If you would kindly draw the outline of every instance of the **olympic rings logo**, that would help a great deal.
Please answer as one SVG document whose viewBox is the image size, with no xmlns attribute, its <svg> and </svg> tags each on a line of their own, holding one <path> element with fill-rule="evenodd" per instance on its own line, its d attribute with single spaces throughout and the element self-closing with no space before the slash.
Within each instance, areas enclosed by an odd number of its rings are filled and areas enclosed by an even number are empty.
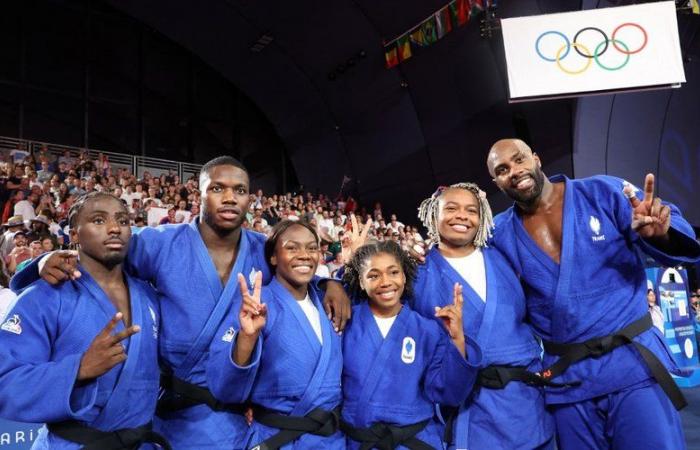
<svg viewBox="0 0 700 450">
<path fill-rule="evenodd" d="M 626 66 L 630 59 L 631 55 L 639 53 L 648 45 L 648 32 L 639 24 L 630 22 L 619 24 L 614 30 L 610 39 L 603 30 L 595 27 L 586 27 L 579 30 L 571 42 L 566 35 L 558 31 L 551 30 L 541 33 L 535 43 L 535 50 L 539 57 L 548 62 L 554 62 L 561 71 L 570 75 L 578 75 L 589 69 L 593 62 L 602 69 L 608 71 L 617 71 Z M 618 32 L 625 27 L 631 27 L 641 31 L 643 40 L 637 49 L 632 49 L 617 37 Z M 559 36 L 564 43 L 555 53 L 553 57 L 544 56 L 540 48 L 541 40 L 548 36 Z M 605 65 L 599 58 L 608 51 L 611 45 L 618 52 L 625 55 L 624 61 L 615 66 Z M 602 40 L 597 44 L 592 53 L 589 48 L 578 41 L 579 37 L 586 32 L 597 32 L 602 36 Z M 567 68 L 561 62 L 569 55 L 572 49 L 586 60 L 584 65 L 578 68 Z"/>
</svg>

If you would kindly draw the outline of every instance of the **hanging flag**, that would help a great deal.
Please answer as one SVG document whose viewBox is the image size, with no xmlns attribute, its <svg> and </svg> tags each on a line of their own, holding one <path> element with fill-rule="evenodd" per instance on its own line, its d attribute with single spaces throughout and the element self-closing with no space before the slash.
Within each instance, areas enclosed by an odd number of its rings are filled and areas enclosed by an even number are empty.
<svg viewBox="0 0 700 450">
<path fill-rule="evenodd" d="M 482 12 L 484 9 L 483 0 L 470 0 L 471 5 L 471 9 L 470 16 L 475 16 Z"/>
<path fill-rule="evenodd" d="M 391 68 L 412 56 L 412 44 L 421 47 L 426 47 L 436 42 L 456 27 L 466 24 L 472 17 L 484 12 L 486 8 L 490 8 L 496 5 L 496 0 L 451 0 L 448 4 L 432 14 L 411 30 L 396 38 L 384 43 L 386 67 Z M 699 0 L 690 0 L 696 8 Z"/>
<path fill-rule="evenodd" d="M 417 26 L 414 30 L 410 32 L 410 41 L 415 44 L 421 47 L 423 47 L 427 46 L 427 43 L 425 42 L 425 38 L 423 34 L 422 26 Z"/>
<path fill-rule="evenodd" d="M 435 16 L 431 16 L 423 22 L 422 26 L 422 30 L 424 38 L 426 45 L 434 44 L 438 39 L 435 21 Z"/>
<path fill-rule="evenodd" d="M 455 26 L 461 26 L 467 23 L 469 19 L 469 6 L 466 0 L 453 0 L 449 6 L 452 17 L 452 20 Z"/>
<path fill-rule="evenodd" d="M 404 61 L 412 56 L 410 43 L 409 34 L 404 34 L 403 36 L 399 37 L 396 41 L 398 52 L 398 57 L 399 61 Z"/>
<path fill-rule="evenodd" d="M 396 46 L 392 45 L 385 47 L 385 53 L 386 67 L 387 69 L 391 68 L 395 66 L 399 63 Z"/>
<path fill-rule="evenodd" d="M 434 14 L 436 26 L 436 30 L 438 39 L 441 39 L 445 34 L 449 33 L 452 29 L 449 7 L 445 7 L 439 11 Z"/>
</svg>

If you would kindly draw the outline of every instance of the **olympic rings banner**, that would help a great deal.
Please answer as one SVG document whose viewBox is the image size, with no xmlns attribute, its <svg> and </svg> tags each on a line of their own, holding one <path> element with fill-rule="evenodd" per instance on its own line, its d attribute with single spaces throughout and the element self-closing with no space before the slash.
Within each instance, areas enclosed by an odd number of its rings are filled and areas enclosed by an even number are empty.
<svg viewBox="0 0 700 450">
<path fill-rule="evenodd" d="M 511 102 L 529 100 L 546 97 L 564 97 L 616 91 L 668 87 L 679 87 L 685 78 L 679 41 L 675 5 L 673 1 L 536 16 L 503 19 L 501 23 L 505 50 Z"/>
</svg>

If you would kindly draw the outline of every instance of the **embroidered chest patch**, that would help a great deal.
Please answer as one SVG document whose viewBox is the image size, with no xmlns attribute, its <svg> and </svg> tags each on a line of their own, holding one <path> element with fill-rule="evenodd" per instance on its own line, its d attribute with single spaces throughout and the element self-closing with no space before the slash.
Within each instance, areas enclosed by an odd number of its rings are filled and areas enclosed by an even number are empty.
<svg viewBox="0 0 700 450">
<path fill-rule="evenodd" d="M 20 324 L 21 322 L 19 315 L 15 314 L 6 320 L 0 327 L 0 329 L 13 333 L 18 335 L 22 333 L 22 329 Z"/>
<path fill-rule="evenodd" d="M 230 343 L 231 342 L 232 342 L 234 335 L 234 328 L 232 327 L 230 327 L 225 333 L 222 337 L 222 341 Z"/>
<path fill-rule="evenodd" d="M 408 336 L 403 339 L 401 355 L 401 358 L 404 363 L 409 364 L 413 363 L 415 359 L 416 347 L 415 340 Z"/>
</svg>

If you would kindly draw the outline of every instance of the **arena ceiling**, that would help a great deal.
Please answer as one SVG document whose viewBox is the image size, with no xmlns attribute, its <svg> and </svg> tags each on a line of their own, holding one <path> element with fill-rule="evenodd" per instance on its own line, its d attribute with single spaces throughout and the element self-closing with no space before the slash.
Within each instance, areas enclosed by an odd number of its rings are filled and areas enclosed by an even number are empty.
<svg viewBox="0 0 700 450">
<path fill-rule="evenodd" d="M 530 142 L 553 172 L 572 173 L 572 125 L 575 103 L 568 100 L 509 105 L 501 38 L 497 31 L 492 39 L 482 39 L 477 22 L 456 29 L 442 39 L 391 70 L 385 68 L 382 42 L 406 31 L 446 4 L 447 0 L 351 0 L 276 2 L 268 1 L 212 0 L 205 3 L 181 0 L 110 0 L 111 5 L 139 20 L 196 54 L 226 77 L 256 103 L 276 129 L 288 151 L 300 181 L 308 187 L 330 193 L 337 192 L 345 175 L 351 178 L 350 187 L 364 202 L 379 200 L 412 215 L 418 200 L 432 192 L 437 185 L 471 179 L 494 191 L 485 166 L 485 155 L 492 141 L 504 137 L 518 136 Z M 574 10 L 598 5 L 601 1 L 561 0 L 503 0 L 499 2 L 498 17 L 509 17 Z"/>
</svg>

